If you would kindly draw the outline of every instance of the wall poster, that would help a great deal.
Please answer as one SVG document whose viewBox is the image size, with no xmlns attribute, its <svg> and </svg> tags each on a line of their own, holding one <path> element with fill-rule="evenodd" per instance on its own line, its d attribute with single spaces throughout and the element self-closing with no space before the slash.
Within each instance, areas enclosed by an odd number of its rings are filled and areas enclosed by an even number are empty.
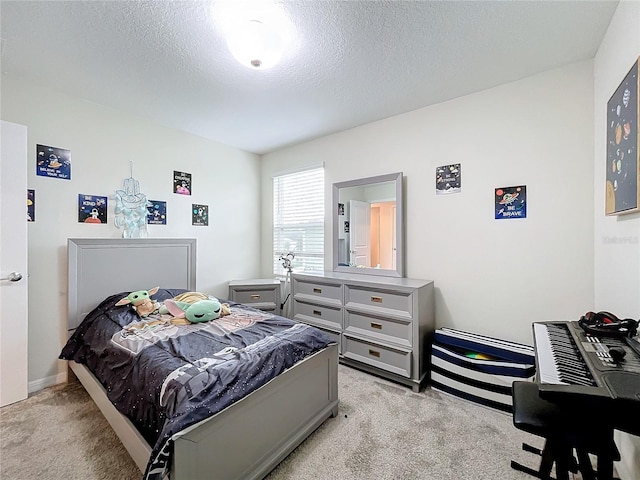
<svg viewBox="0 0 640 480">
<path fill-rule="evenodd" d="M 184 195 L 191 195 L 192 189 L 192 175 L 185 172 L 173 171 L 173 193 Z"/>
<path fill-rule="evenodd" d="M 513 187 L 504 187 L 495 189 L 495 219 L 520 218 L 526 218 L 526 186 L 515 186 Z"/>
<path fill-rule="evenodd" d="M 107 196 L 102 196 L 79 194 L 78 197 L 78 205 L 79 209 L 78 219 L 78 223 L 107 224 Z"/>
<path fill-rule="evenodd" d="M 31 189 L 27 189 L 27 222 L 35 222 L 35 190 Z"/>
<path fill-rule="evenodd" d="M 192 225 L 197 226 L 208 226 L 208 205 L 192 204 Z"/>
<path fill-rule="evenodd" d="M 150 200 L 149 201 L 150 206 L 147 207 L 148 212 L 147 219 L 147 223 L 150 225 L 167 225 L 166 206 L 166 201 Z"/>
<path fill-rule="evenodd" d="M 461 193 L 461 163 L 437 167 L 436 170 L 436 194 L 439 195 L 457 193 Z"/>
<path fill-rule="evenodd" d="M 69 180 L 71 179 L 71 159 L 70 150 L 37 144 L 36 149 L 36 175 Z"/>
<path fill-rule="evenodd" d="M 608 102 L 607 107 L 607 141 L 605 211 L 605 215 L 614 215 L 630 213 L 640 211 L 640 171 L 639 167 L 640 159 L 638 148 L 640 133 L 638 122 L 639 99 L 638 62 L 637 60 Z"/>
</svg>

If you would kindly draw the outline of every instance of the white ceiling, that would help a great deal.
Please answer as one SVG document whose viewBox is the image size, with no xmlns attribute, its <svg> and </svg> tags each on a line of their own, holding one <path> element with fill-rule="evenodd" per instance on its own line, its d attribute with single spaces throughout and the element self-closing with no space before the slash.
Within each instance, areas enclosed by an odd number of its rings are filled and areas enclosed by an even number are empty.
<svg viewBox="0 0 640 480">
<path fill-rule="evenodd" d="M 27 79 L 73 95 L 121 110 L 234 147 L 259 154 L 496 86 L 570 63 L 594 57 L 616 7 L 618 1 L 345 1 L 295 0 L 281 2 L 296 30 L 297 42 L 278 65 L 268 70 L 252 70 L 234 61 L 209 14 L 211 1 L 0 1 L 3 74 Z"/>
</svg>

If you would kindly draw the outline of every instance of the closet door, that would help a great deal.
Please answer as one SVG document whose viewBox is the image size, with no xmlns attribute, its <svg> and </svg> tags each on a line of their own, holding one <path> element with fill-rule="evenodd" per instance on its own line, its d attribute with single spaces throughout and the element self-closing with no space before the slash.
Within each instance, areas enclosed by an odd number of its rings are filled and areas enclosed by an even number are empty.
<svg viewBox="0 0 640 480">
<path fill-rule="evenodd" d="M 0 407 L 26 398 L 28 394 L 27 349 L 27 301 L 28 297 L 27 278 L 27 169 L 27 130 L 24 126 L 2 121 L 0 128 L 1 155 L 0 160 L 0 392 Z"/>
</svg>

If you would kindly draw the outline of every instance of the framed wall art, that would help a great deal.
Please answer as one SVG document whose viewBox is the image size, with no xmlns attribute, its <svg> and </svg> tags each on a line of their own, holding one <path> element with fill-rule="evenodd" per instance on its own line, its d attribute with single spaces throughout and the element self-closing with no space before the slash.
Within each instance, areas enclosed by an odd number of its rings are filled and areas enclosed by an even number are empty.
<svg viewBox="0 0 640 480">
<path fill-rule="evenodd" d="M 192 226 L 208 226 L 208 205 L 192 204 Z"/>
<path fill-rule="evenodd" d="M 638 59 L 607 103 L 607 144 L 605 214 L 610 215 L 626 214 L 640 211 L 640 176 L 638 147 L 640 132 L 638 125 L 639 96 L 638 65 Z"/>
<path fill-rule="evenodd" d="M 147 217 L 147 223 L 150 225 L 167 225 L 167 210 L 166 201 L 153 200 L 149 200 L 151 205 L 147 207 L 148 214 Z"/>
<path fill-rule="evenodd" d="M 518 186 L 495 188 L 494 203 L 494 207 L 495 219 L 526 218 L 527 214 L 527 204 L 526 185 Z"/>
<path fill-rule="evenodd" d="M 36 164 L 36 174 L 39 176 L 70 180 L 71 178 L 71 154 L 70 150 L 38 144 L 36 146 L 37 153 Z"/>
<path fill-rule="evenodd" d="M 78 223 L 97 224 L 107 224 L 107 202 L 108 200 L 106 196 L 102 196 L 79 194 L 78 197 Z"/>
<path fill-rule="evenodd" d="M 455 193 L 461 193 L 461 163 L 436 167 L 436 194 L 439 195 Z"/>
<path fill-rule="evenodd" d="M 35 189 L 27 189 L 27 222 L 35 222 Z"/>
<path fill-rule="evenodd" d="M 175 171 L 173 173 L 173 193 L 184 195 L 191 195 L 192 191 L 192 176 L 190 173 Z"/>
</svg>

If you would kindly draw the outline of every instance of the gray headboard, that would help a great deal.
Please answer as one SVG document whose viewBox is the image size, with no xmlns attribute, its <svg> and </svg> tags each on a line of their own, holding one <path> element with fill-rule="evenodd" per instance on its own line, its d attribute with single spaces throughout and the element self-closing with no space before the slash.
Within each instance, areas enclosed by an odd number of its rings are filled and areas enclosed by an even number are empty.
<svg viewBox="0 0 640 480">
<path fill-rule="evenodd" d="M 120 292 L 148 289 L 158 286 L 162 288 L 196 290 L 196 239 L 119 239 L 72 238 L 68 240 L 68 330 L 74 330 L 89 312 L 108 296 Z"/>
</svg>

